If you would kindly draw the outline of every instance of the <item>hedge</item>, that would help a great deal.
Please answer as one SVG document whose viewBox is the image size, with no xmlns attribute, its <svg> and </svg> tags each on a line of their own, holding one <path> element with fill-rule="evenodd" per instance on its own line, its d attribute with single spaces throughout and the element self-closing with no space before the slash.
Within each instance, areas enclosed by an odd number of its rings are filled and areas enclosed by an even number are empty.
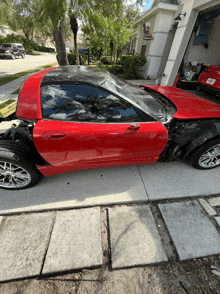
<svg viewBox="0 0 220 294">
<path fill-rule="evenodd" d="M 111 65 L 111 56 L 103 56 L 100 58 L 100 62 L 106 65 Z"/>
<path fill-rule="evenodd" d="M 141 56 L 137 54 L 133 55 L 123 55 L 121 58 L 120 62 L 124 71 L 124 73 L 127 77 L 132 78 L 139 78 L 140 76 L 138 72 L 139 68 L 140 67 L 145 65 L 146 61 L 147 61 L 145 56 Z"/>
</svg>

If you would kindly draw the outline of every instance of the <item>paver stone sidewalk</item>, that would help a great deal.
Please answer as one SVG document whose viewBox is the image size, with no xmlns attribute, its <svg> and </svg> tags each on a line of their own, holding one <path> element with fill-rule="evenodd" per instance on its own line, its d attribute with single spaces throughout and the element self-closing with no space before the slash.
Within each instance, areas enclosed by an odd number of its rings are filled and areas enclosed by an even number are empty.
<svg viewBox="0 0 220 294">
<path fill-rule="evenodd" d="M 91 208 L 61 212 L 58 212 L 56 218 L 45 262 L 42 274 L 72 270 L 102 265 L 101 229 L 100 222 L 100 210 L 99 206 L 94 208 Z"/>
<path fill-rule="evenodd" d="M 197 201 L 186 201 L 179 203 L 175 203 L 159 204 L 159 208 L 161 212 L 169 231 L 177 250 L 180 260 L 184 260 L 201 257 L 218 254 L 220 253 L 220 235 L 219 233 L 207 215 Z"/>
<path fill-rule="evenodd" d="M 42 265 L 47 244 L 49 240 L 49 234 L 52 222 L 53 213 L 39 213 L 41 214 L 15 216 L 7 218 L 6 222 L 0 232 L 0 281 L 22 278 L 40 275 Z"/>
<path fill-rule="evenodd" d="M 167 261 L 167 258 L 162 245 L 152 214 L 148 205 L 142 205 L 144 206 L 130 207 L 125 206 L 121 207 L 111 208 L 109 210 L 110 236 L 111 250 L 112 268 L 119 268 L 143 265 Z"/>
</svg>

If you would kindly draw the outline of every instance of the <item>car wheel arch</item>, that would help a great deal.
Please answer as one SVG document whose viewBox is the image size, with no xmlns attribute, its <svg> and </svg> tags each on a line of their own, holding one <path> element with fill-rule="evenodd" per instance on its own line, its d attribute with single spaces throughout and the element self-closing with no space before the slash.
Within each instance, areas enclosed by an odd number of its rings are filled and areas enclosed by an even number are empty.
<svg viewBox="0 0 220 294">
<path fill-rule="evenodd" d="M 200 137 L 200 136 L 194 140 L 187 146 L 186 145 L 182 154 L 181 159 L 184 159 L 189 160 L 194 152 L 195 152 L 201 147 L 205 144 L 209 142 L 218 138 L 220 138 L 220 133 L 219 135 L 211 136 L 211 134 L 208 135 L 210 136 L 203 138 Z"/>
<path fill-rule="evenodd" d="M 214 153 L 213 157 L 206 153 L 211 150 L 211 154 L 216 151 L 215 148 L 220 145 L 220 135 L 215 137 L 208 140 L 203 144 L 194 149 L 187 158 L 187 162 L 195 168 L 198 169 L 203 170 L 213 168 L 219 166 L 219 162 L 217 158 L 219 156 Z"/>
</svg>

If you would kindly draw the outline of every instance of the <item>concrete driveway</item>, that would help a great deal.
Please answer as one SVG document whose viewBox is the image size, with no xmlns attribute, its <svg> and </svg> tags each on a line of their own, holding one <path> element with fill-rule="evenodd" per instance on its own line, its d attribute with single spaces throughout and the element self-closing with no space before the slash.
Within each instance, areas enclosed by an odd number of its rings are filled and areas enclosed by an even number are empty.
<svg viewBox="0 0 220 294">
<path fill-rule="evenodd" d="M 16 74 L 16 73 L 28 70 L 33 69 L 39 66 L 45 65 L 57 62 L 56 58 L 56 54 L 52 53 L 41 53 L 41 55 L 26 55 L 25 59 L 18 57 L 14 60 L 10 59 L 0 59 L 0 77 Z"/>
<path fill-rule="evenodd" d="M 43 211 L 47 210 L 86 207 L 98 205 L 108 205 L 128 203 L 145 203 L 151 201 L 166 199 L 173 199 L 220 194 L 220 167 L 212 170 L 203 171 L 197 170 L 186 164 L 181 162 L 175 162 L 173 163 L 157 163 L 151 166 L 137 166 L 110 168 L 80 171 L 76 172 L 43 178 L 37 186 L 28 189 L 17 191 L 0 190 L 0 214 L 5 214 L 18 213 L 30 211 Z"/>
</svg>

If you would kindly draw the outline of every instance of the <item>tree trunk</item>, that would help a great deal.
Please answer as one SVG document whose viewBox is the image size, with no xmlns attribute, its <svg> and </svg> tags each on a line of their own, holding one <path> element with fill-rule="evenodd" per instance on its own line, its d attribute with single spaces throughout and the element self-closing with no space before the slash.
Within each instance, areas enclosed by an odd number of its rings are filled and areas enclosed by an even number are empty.
<svg viewBox="0 0 220 294">
<path fill-rule="evenodd" d="M 29 36 L 30 32 L 24 29 L 23 28 L 23 32 L 26 38 L 29 40 Z"/>
<path fill-rule="evenodd" d="M 57 28 L 53 30 L 53 35 L 56 47 L 56 50 L 58 54 L 58 62 L 60 66 L 64 66 L 69 65 L 66 52 L 65 43 L 65 30 L 64 23 Z"/>
<path fill-rule="evenodd" d="M 79 56 L 77 48 L 77 34 L 74 34 L 74 44 L 76 59 L 77 65 L 80 65 Z"/>
<path fill-rule="evenodd" d="M 114 45 L 113 41 L 110 41 L 111 57 L 111 67 L 112 65 L 112 59 L 113 55 L 112 57 L 113 53 Z"/>
<path fill-rule="evenodd" d="M 71 17 L 70 19 L 70 23 L 71 27 L 74 37 L 74 44 L 76 59 L 77 65 L 80 65 L 79 56 L 77 48 L 77 39 L 78 23 L 76 17 Z"/>
<path fill-rule="evenodd" d="M 117 49 L 116 58 L 116 63 L 117 65 L 119 55 L 119 51 Z"/>
</svg>

